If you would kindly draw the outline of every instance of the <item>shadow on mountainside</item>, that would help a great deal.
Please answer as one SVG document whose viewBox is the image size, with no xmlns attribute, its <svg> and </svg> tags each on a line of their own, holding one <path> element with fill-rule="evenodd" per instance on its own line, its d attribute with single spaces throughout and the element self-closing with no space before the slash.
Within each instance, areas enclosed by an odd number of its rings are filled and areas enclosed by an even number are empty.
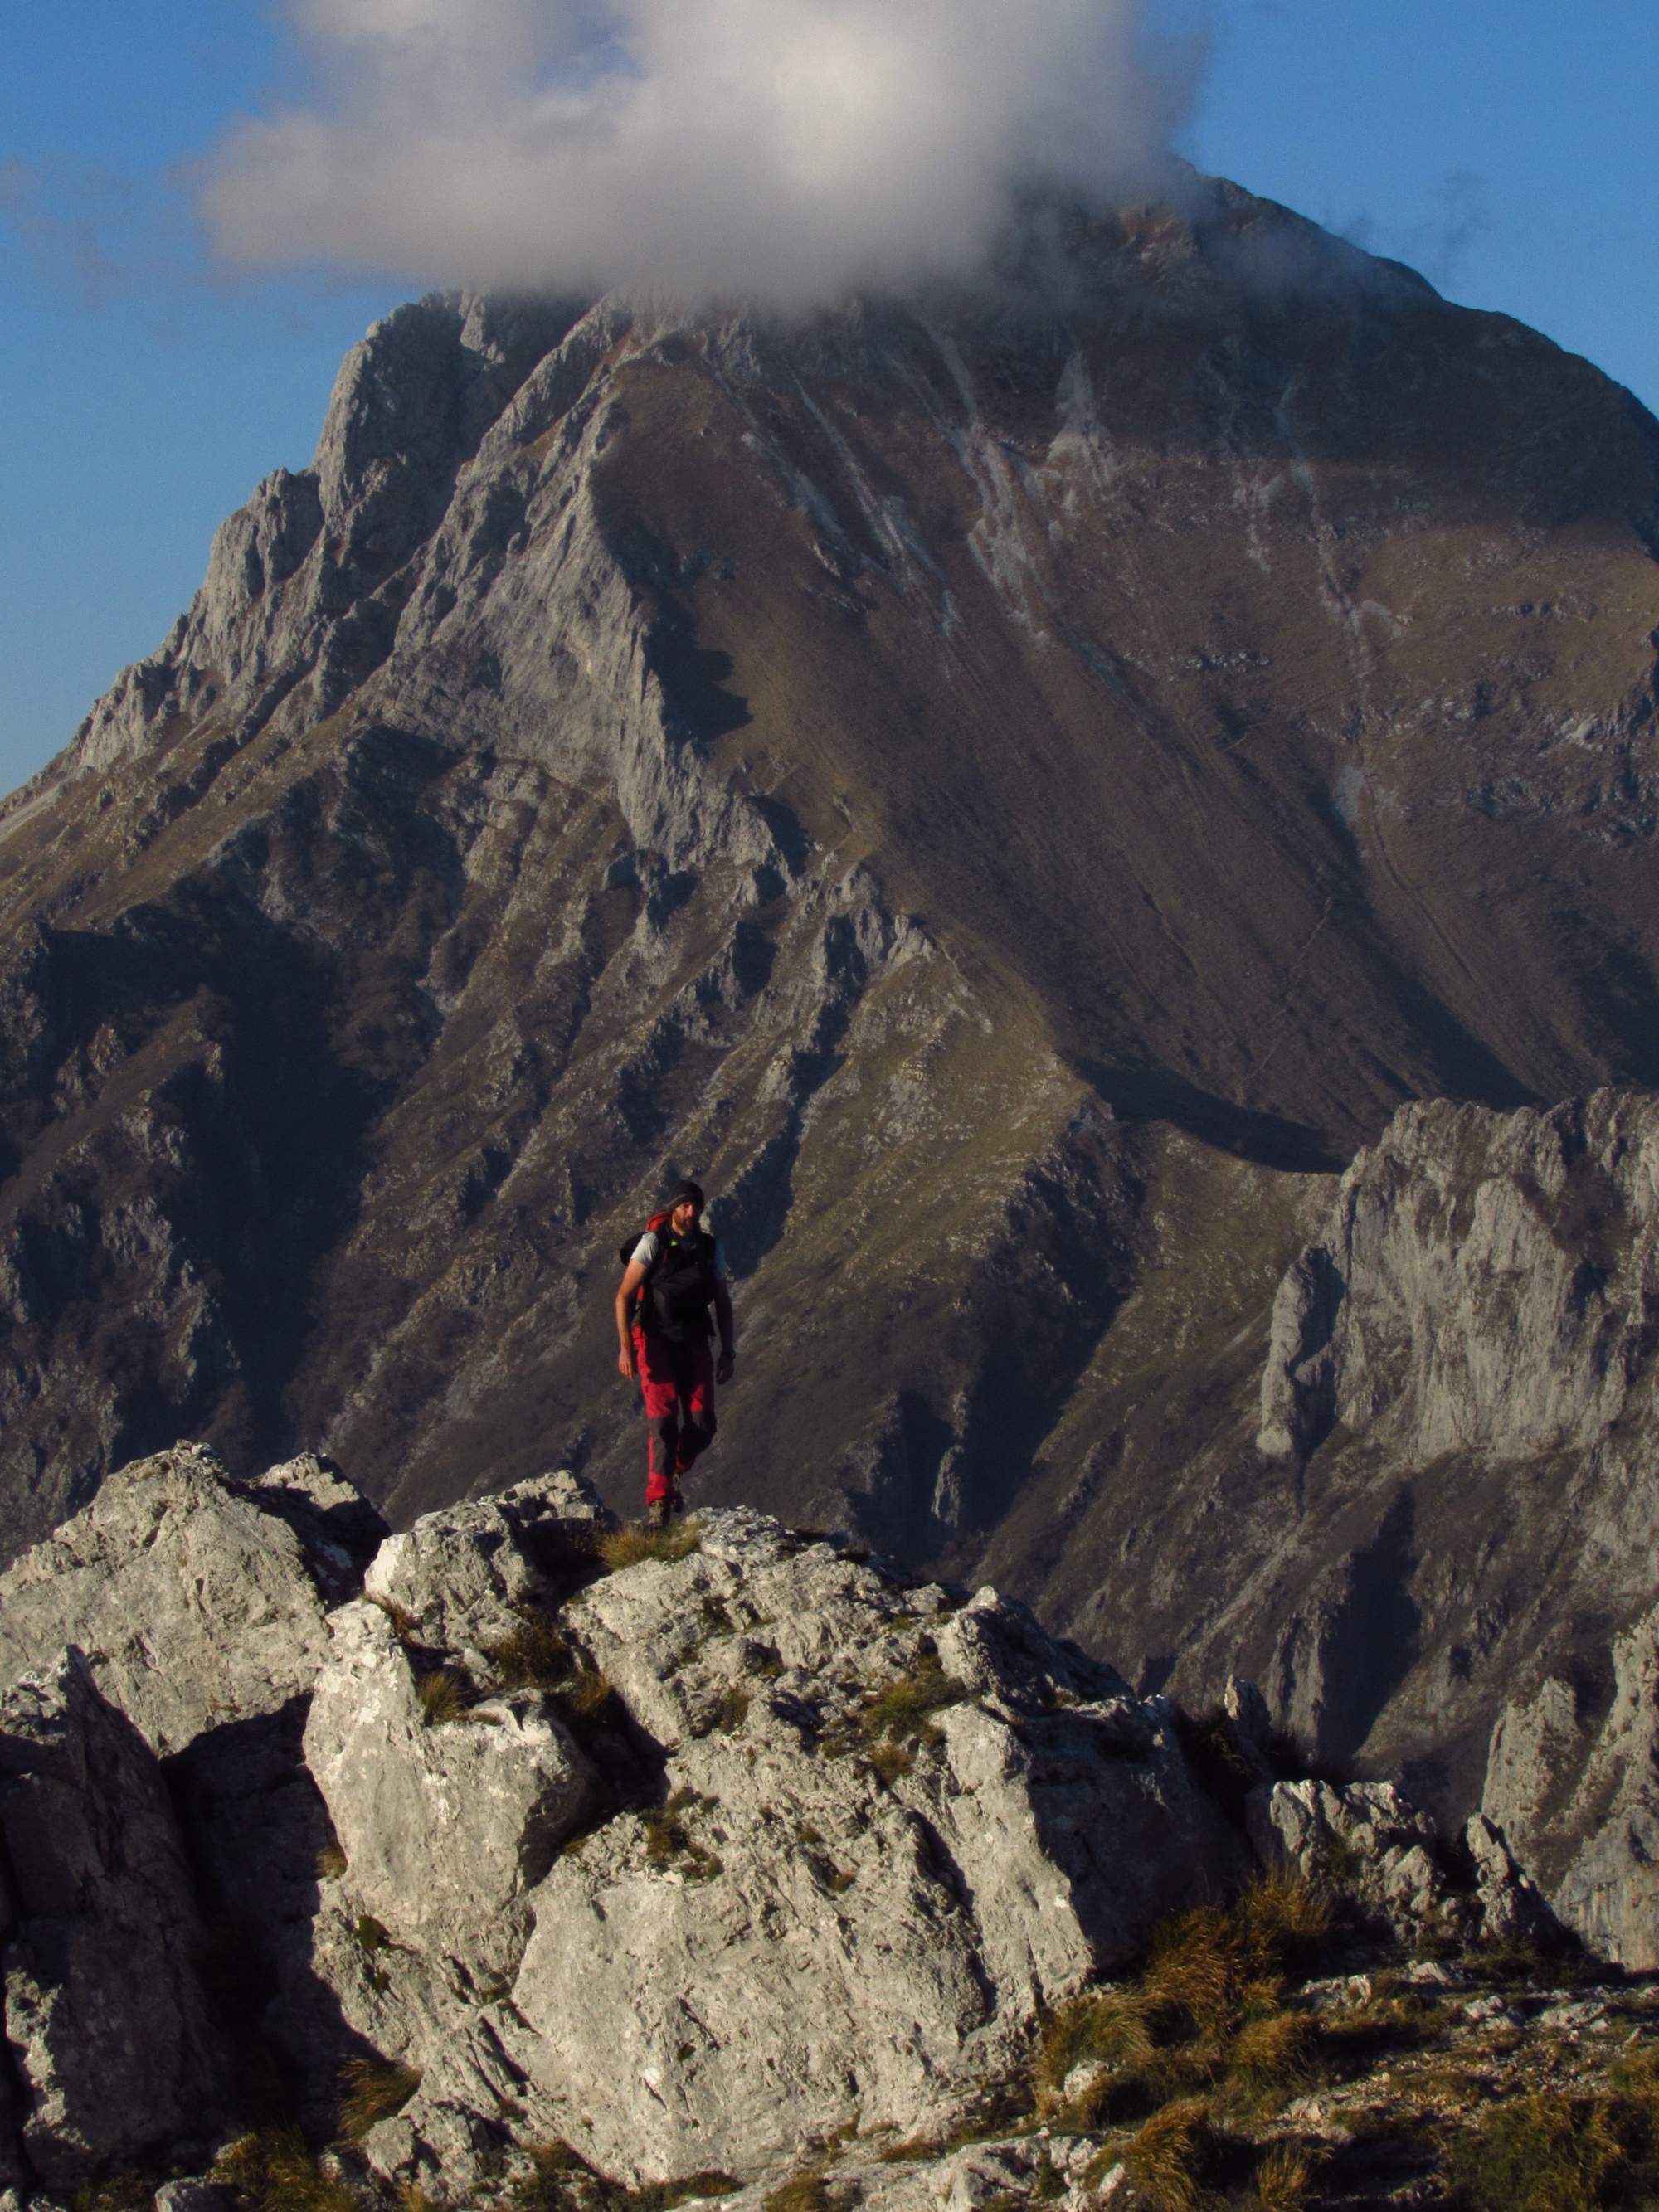
<svg viewBox="0 0 1659 2212">
<path fill-rule="evenodd" d="M 1126 1121 L 1165 1121 L 1205 1144 L 1268 1169 L 1297 1173 L 1340 1173 L 1347 1164 L 1346 1157 L 1335 1155 L 1319 1130 L 1271 1114 L 1251 1110 L 1207 1092 L 1164 1069 L 1116 1067 L 1081 1058 L 1073 1064 L 1118 1117 Z"/>
</svg>

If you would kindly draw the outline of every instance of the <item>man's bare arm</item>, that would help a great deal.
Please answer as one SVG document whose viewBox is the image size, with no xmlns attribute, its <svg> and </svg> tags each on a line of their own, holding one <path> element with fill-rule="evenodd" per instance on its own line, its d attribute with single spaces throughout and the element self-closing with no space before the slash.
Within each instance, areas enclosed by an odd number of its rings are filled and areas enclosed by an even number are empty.
<svg viewBox="0 0 1659 2212">
<path fill-rule="evenodd" d="M 629 1261 L 617 1293 L 615 1309 L 619 1344 L 618 1370 L 629 1382 L 636 1378 L 636 1367 L 630 1331 L 630 1320 L 635 1296 L 646 1273 L 645 1265 L 636 1258 Z"/>
</svg>

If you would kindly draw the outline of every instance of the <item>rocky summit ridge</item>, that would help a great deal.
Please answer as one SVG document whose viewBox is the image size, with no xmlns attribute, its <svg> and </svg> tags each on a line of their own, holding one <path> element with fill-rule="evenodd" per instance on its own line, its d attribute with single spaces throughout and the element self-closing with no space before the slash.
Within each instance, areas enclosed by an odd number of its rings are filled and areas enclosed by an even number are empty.
<svg viewBox="0 0 1659 2212">
<path fill-rule="evenodd" d="M 245 1482 L 190 1447 L 133 1464 L 0 1583 L 0 1838 L 3 1839 L 5 2103 L 0 2109 L 0 2180 L 37 2209 L 190 2172 L 211 2203 L 283 2203 L 270 2161 L 329 2141 L 338 2203 L 520 2205 L 552 2173 L 757 2200 L 836 2146 L 1000 2140 L 980 2165 L 1042 2198 L 1038 2167 L 1069 2173 L 1080 2206 L 1106 2172 L 1108 2066 L 1062 2067 L 1042 2109 L 1074 2107 L 1070 2131 L 1037 2129 L 1031 2081 L 1054 2076 L 1054 2035 L 1176 1915 L 1213 1929 L 1238 1895 L 1291 1899 L 1313 1931 L 1334 1929 L 1327 1893 L 1340 1873 L 1345 1956 L 1560 1943 L 1550 1908 L 1484 1820 L 1453 1850 L 1392 1786 L 1279 1780 L 1265 1706 L 1248 1683 L 1204 1726 L 1043 1631 L 1017 1602 L 927 1582 L 744 1508 L 716 1509 L 666 1539 L 615 1531 L 589 1486 L 563 1470 L 389 1535 L 332 1468 L 305 1457 Z M 959 2165 L 914 2149 L 871 2192 L 909 2203 L 957 2188 Z"/>
</svg>

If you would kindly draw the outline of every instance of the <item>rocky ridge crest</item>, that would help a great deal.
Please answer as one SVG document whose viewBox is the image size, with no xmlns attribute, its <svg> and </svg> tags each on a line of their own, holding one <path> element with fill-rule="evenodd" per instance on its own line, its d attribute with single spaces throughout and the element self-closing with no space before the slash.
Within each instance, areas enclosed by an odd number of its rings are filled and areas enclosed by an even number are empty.
<svg viewBox="0 0 1659 2212">
<path fill-rule="evenodd" d="M 947 2126 L 1024 2066 L 1043 2020 L 1139 1948 L 1170 1913 L 1236 1894 L 1255 1863 L 1243 1827 L 1196 1764 L 1190 1724 L 988 1589 L 969 1598 L 744 1509 L 711 1510 L 686 1537 L 607 1574 L 597 1542 L 609 1523 L 591 1490 L 566 1471 L 423 1522 L 368 1554 L 372 1518 L 333 1470 L 313 1459 L 240 1483 L 205 1452 L 185 1448 L 121 1471 L 90 1507 L 0 1582 L 13 1687 L 0 1703 L 0 1821 L 7 1856 L 5 2173 L 41 2202 L 143 2157 L 232 2138 L 276 2098 L 325 2141 L 339 2125 L 343 2079 L 373 2092 L 348 2167 L 366 2199 L 416 2186 L 447 2203 L 495 2202 L 550 2143 L 629 2185 L 719 2171 L 739 2182 L 781 2174 L 848 2129 L 908 2136 Z M 1220 1742 L 1251 1781 L 1249 1825 L 1262 1857 L 1311 1871 L 1338 1835 L 1383 1928 L 1503 1931 L 1533 1893 L 1501 1856 L 1451 1887 L 1428 1825 L 1388 1791 L 1302 1793 L 1273 1779 L 1259 1698 L 1240 1685 Z"/>
</svg>

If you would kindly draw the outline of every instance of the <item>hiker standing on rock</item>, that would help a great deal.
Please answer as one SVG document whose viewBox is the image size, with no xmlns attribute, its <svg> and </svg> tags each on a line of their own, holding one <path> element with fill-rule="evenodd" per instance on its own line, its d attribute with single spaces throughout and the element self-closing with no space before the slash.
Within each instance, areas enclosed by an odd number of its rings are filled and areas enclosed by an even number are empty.
<svg viewBox="0 0 1659 2212">
<path fill-rule="evenodd" d="M 735 1364 L 733 1313 L 720 1244 L 700 1226 L 705 1201 L 702 1188 L 684 1180 L 671 1194 L 665 1210 L 652 1216 L 641 1237 L 620 1249 L 626 1267 L 614 1304 L 619 1340 L 618 1370 L 627 1380 L 640 1382 L 649 1425 L 647 1526 L 662 1529 L 673 1512 L 684 1510 L 678 1482 L 716 1434 L 714 1387 L 732 1381 Z M 718 1364 L 711 1356 L 710 1304 L 717 1318 L 721 1347 Z"/>
</svg>

